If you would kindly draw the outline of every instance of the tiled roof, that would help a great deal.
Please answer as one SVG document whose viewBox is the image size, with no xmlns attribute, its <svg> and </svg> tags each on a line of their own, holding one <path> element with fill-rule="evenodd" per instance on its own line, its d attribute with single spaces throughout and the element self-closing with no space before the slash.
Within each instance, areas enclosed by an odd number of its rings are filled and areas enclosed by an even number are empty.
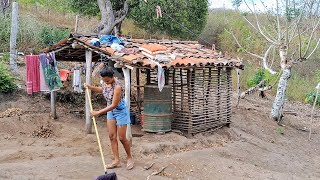
<svg viewBox="0 0 320 180">
<path fill-rule="evenodd" d="M 154 68 L 157 66 L 155 56 L 168 60 L 168 62 L 164 61 L 159 62 L 163 68 L 178 67 L 187 67 L 194 66 L 198 67 L 209 66 L 221 66 L 243 68 L 242 64 L 239 60 L 228 57 L 211 49 L 206 48 L 202 45 L 195 41 L 189 41 L 161 40 L 127 39 L 123 39 L 125 50 L 118 52 L 113 49 L 109 46 L 96 47 L 91 45 L 91 40 L 95 37 L 81 36 L 77 36 L 71 35 L 69 39 L 65 39 L 54 45 L 41 51 L 42 52 L 59 51 L 56 55 L 57 60 L 81 61 L 85 61 L 85 56 L 84 52 L 86 48 L 88 48 L 94 51 L 93 57 L 93 61 L 97 61 L 100 57 L 99 53 L 102 53 L 108 56 L 113 60 L 118 62 L 136 67 Z M 75 41 L 77 45 L 73 44 Z"/>
</svg>

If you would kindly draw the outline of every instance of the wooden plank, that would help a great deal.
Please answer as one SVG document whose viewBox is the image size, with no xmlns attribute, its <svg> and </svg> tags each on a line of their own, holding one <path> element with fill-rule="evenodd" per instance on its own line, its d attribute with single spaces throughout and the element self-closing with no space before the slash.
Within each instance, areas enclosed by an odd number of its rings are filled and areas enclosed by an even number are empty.
<svg viewBox="0 0 320 180">
<path fill-rule="evenodd" d="M 92 62 L 92 51 L 88 50 L 85 51 L 86 61 L 86 84 L 91 84 L 91 80 Z M 90 114 L 90 109 L 88 96 L 86 91 L 85 101 L 86 113 L 86 127 L 85 125 L 86 133 L 88 134 L 92 134 L 92 122 Z M 91 90 L 89 90 L 90 96 L 91 98 Z"/>
</svg>

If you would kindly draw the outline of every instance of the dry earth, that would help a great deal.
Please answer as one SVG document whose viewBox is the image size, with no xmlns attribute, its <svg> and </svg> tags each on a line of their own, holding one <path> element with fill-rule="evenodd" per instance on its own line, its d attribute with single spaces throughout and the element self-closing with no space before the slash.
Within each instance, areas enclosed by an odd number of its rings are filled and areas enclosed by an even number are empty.
<svg viewBox="0 0 320 180">
<path fill-rule="evenodd" d="M 271 99 L 261 99 L 257 97 L 250 97 L 241 101 L 239 108 L 233 107 L 232 126 L 220 129 L 211 134 L 199 134 L 190 140 L 177 133 L 172 132 L 164 135 L 151 134 L 142 132 L 140 126 L 134 126 L 133 150 L 136 166 L 132 171 L 125 170 L 125 153 L 121 146 L 120 150 L 123 166 L 114 170 L 117 174 L 120 180 L 140 180 L 147 179 L 148 175 L 166 166 L 166 170 L 159 175 L 150 177 L 151 180 L 162 179 L 187 179 L 191 180 L 206 179 L 320 179 L 320 122 L 318 117 L 314 119 L 312 139 L 308 140 L 308 130 L 310 123 L 311 106 L 292 102 L 287 103 L 285 109 L 294 113 L 286 114 L 284 120 L 285 127 L 279 126 L 268 117 L 271 105 Z M 0 95 L 0 179 L 49 179 L 55 180 L 60 179 L 91 179 L 104 173 L 97 144 L 94 134 L 86 135 L 84 131 L 84 118 L 80 107 L 74 107 L 59 103 L 57 110 L 59 114 L 58 120 L 51 120 L 49 116 L 50 106 L 49 100 L 42 95 L 27 96 L 22 90 L 12 95 Z M 106 129 L 105 119 L 99 118 L 98 124 L 107 163 L 112 160 L 112 155 Z M 155 163 L 151 169 L 146 170 L 142 167 Z M 316 115 L 320 114 L 318 109 Z"/>
</svg>

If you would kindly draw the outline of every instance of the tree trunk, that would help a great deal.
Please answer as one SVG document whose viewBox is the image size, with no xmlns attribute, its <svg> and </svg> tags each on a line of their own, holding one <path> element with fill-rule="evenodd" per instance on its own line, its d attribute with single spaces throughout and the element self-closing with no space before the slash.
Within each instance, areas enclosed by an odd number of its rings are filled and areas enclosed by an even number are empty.
<svg viewBox="0 0 320 180">
<path fill-rule="evenodd" d="M 287 63 L 287 48 L 286 46 L 282 46 L 279 51 L 281 62 L 280 61 L 282 71 L 283 71 L 280 77 L 279 83 L 278 84 L 277 93 L 275 99 L 273 103 L 271 114 L 272 118 L 277 121 L 280 122 L 283 115 L 282 116 L 282 111 L 285 100 L 286 90 L 288 82 L 289 77 L 290 79 L 291 73 L 291 65 L 290 67 Z"/>
<path fill-rule="evenodd" d="M 122 9 L 116 14 L 119 14 L 120 15 L 116 17 L 113 10 L 112 5 L 110 0 L 96 0 L 98 1 L 98 5 L 101 13 L 101 21 L 99 26 L 98 27 L 99 35 L 110 34 L 113 32 L 115 26 L 122 22 L 126 16 L 128 12 L 128 5 L 127 1 L 125 1 L 123 9 Z M 119 31 L 121 30 L 119 29 L 118 29 Z"/>
<path fill-rule="evenodd" d="M 282 73 L 279 81 L 277 90 L 277 94 L 273 103 L 271 114 L 273 119 L 279 121 L 281 120 L 282 116 L 282 110 L 285 100 L 285 94 L 287 86 L 288 79 L 290 78 L 291 73 L 291 69 L 289 68 L 285 69 L 284 69 Z"/>
</svg>

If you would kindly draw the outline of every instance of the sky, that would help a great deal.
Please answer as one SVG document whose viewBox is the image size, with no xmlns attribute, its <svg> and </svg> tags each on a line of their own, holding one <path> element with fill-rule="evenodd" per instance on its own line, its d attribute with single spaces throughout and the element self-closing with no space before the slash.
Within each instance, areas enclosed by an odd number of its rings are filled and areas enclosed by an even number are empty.
<svg viewBox="0 0 320 180">
<path fill-rule="evenodd" d="M 225 8 L 229 9 L 233 9 L 232 4 L 232 0 L 209 0 L 210 4 L 210 8 L 223 8 L 225 5 Z M 254 0 L 256 5 L 255 6 L 257 10 L 265 11 L 265 9 L 261 1 L 263 1 L 266 6 L 270 8 L 272 7 L 276 7 L 276 0 Z M 242 3 L 242 4 L 239 8 L 239 9 L 244 11 L 248 11 L 248 9 L 244 3 Z M 251 0 L 247 0 L 247 4 L 248 3 L 251 8 L 252 6 L 252 2 Z M 281 2 L 281 1 L 282 0 L 278 1 Z"/>
</svg>

